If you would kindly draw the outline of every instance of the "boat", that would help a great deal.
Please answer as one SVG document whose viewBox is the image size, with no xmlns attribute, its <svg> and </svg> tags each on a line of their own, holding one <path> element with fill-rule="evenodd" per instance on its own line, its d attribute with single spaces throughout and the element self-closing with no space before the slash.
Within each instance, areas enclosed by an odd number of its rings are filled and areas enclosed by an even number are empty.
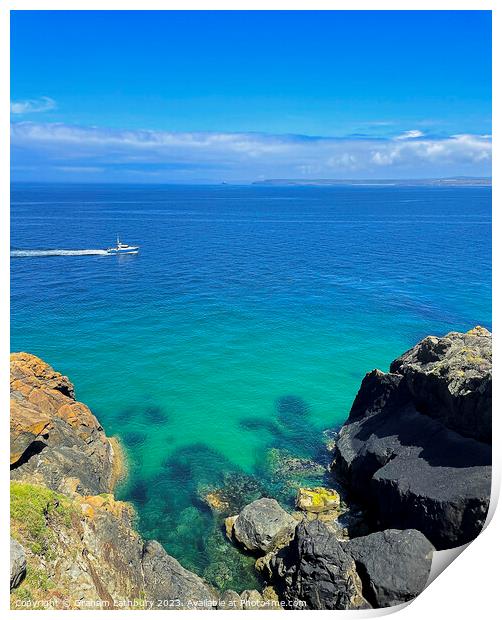
<svg viewBox="0 0 502 620">
<path fill-rule="evenodd" d="M 115 247 L 106 248 L 107 253 L 112 254 L 120 255 L 125 254 L 137 254 L 139 251 L 139 246 L 131 246 L 127 244 L 122 243 L 117 234 L 117 243 Z"/>
</svg>

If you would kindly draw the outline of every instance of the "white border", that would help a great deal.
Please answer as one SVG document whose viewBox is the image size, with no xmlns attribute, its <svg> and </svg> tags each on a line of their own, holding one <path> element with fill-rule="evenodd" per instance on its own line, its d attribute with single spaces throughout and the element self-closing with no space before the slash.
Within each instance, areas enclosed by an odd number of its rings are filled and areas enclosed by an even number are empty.
<svg viewBox="0 0 502 620">
<path fill-rule="evenodd" d="M 348 1 L 311 0 L 307 3 L 296 0 L 256 0 L 252 2 L 240 0 L 229 1 L 187 0 L 177 2 L 156 0 L 4 0 L 0 5 L 0 75 L 3 83 L 0 89 L 0 139 L 2 147 L 2 156 L 0 160 L 1 205 L 0 236 L 0 275 L 1 281 L 0 348 L 2 352 L 0 360 L 1 392 L 4 430 L 0 435 L 3 455 L 9 452 L 8 405 L 9 300 L 9 206 L 10 202 L 9 171 L 9 120 L 10 116 L 9 77 L 9 10 L 351 10 L 493 10 L 496 2 L 487 0 L 385 1 Z M 352 618 L 374 617 L 402 610 L 402 617 L 412 620 L 422 620 L 425 614 L 440 618 L 444 614 L 456 619 L 491 618 L 496 610 L 500 614 L 499 580 L 502 521 L 500 510 L 493 516 L 499 493 L 502 450 L 496 449 L 493 456 L 493 487 L 490 514 L 491 522 L 474 543 L 411 604 L 388 609 L 355 612 L 337 611 L 337 616 L 350 614 Z M 2 608 L 16 617 L 31 617 L 31 611 L 9 611 L 8 575 L 9 571 L 8 508 L 8 476 L 6 468 L 2 473 L 2 492 L 4 496 L 0 533 L 3 562 L 0 577 L 0 591 L 2 595 Z M 494 384 L 493 415 L 494 444 L 500 446 L 500 389 L 496 380 Z M 496 181 L 493 187 L 493 237 L 495 242 L 500 231 L 499 193 Z M 493 11 L 493 60 L 500 58 L 501 47 L 497 36 L 500 32 L 498 13 Z M 440 568 L 447 566 L 455 555 L 454 551 L 442 553 L 435 558 L 434 572 L 441 573 Z M 74 611 L 37 611 L 37 615 L 73 618 Z M 493 256 L 494 273 L 498 273 L 501 254 L 498 244 L 494 243 Z M 500 296 L 494 279 L 493 299 L 494 317 L 498 316 Z M 493 102 L 500 102 L 500 81 L 494 71 Z M 78 617 L 106 613 L 106 616 L 123 613 L 119 611 L 79 611 Z M 494 376 L 498 378 L 499 345 L 494 338 Z M 151 617 L 152 613 L 173 614 L 169 611 L 151 612 L 135 611 L 133 617 Z M 497 140 L 493 145 L 493 179 L 497 168 Z M 322 614 L 331 612 L 298 611 L 312 620 L 314 614 Z M 494 104 L 493 128 L 498 127 Z M 181 612 L 191 616 L 204 612 L 196 611 Z"/>
</svg>

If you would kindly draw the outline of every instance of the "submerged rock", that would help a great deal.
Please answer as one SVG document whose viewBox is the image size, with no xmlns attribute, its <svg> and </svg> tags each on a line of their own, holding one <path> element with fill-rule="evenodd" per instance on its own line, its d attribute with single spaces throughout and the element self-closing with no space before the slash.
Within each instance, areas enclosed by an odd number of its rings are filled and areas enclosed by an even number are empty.
<svg viewBox="0 0 502 620">
<path fill-rule="evenodd" d="M 344 550 L 342 545 L 321 521 L 299 523 L 293 541 L 270 559 L 269 565 L 280 599 L 285 601 L 289 609 L 315 609 L 319 610 L 352 609 L 369 608 L 368 604 L 363 597 L 361 581 L 356 571 L 354 560 Z"/>
<path fill-rule="evenodd" d="M 328 452 L 333 452 L 335 448 L 338 435 L 338 429 L 327 429 L 322 432 L 323 438 L 323 442 Z"/>
<path fill-rule="evenodd" d="M 10 589 L 16 588 L 24 578 L 26 573 L 26 554 L 23 547 L 16 540 L 11 537 L 10 540 Z"/>
<path fill-rule="evenodd" d="M 275 499 L 263 498 L 253 502 L 245 507 L 233 521 L 231 529 L 234 539 L 243 546 L 246 550 L 254 552 L 268 552 L 285 544 L 292 538 L 297 523 L 295 519 L 282 508 Z"/>
<path fill-rule="evenodd" d="M 259 589 L 261 582 L 254 568 L 254 558 L 247 554 L 243 553 L 234 545 L 229 545 L 228 541 L 220 527 L 215 522 L 215 527 L 212 533 L 204 539 L 204 554 L 208 562 L 202 573 L 203 578 L 220 591 L 231 590 L 237 590 L 244 587 L 251 589 Z"/>
<path fill-rule="evenodd" d="M 266 464 L 267 470 L 271 477 L 276 479 L 287 478 L 293 478 L 318 477 L 326 474 L 326 467 L 319 463 L 311 459 L 301 458 L 290 453 L 286 450 L 273 448 L 268 451 L 266 459 Z"/>
<path fill-rule="evenodd" d="M 230 509 L 230 504 L 226 499 L 224 494 L 220 492 L 216 491 L 211 491 L 204 494 L 203 498 L 206 504 L 214 511 L 218 513 L 227 513 Z"/>
<path fill-rule="evenodd" d="M 198 489 L 198 496 L 210 507 L 213 512 L 223 515 L 228 515 L 237 513 L 246 505 L 262 496 L 264 492 L 263 485 L 255 477 L 239 472 L 228 472 L 223 475 L 223 482 L 221 486 L 217 487 L 205 485 Z"/>
<path fill-rule="evenodd" d="M 365 536 L 353 539 L 343 545 L 344 550 L 355 560 L 357 572 L 362 580 L 364 597 L 375 607 L 387 607 L 397 605 L 411 600 L 421 593 L 425 586 L 429 577 L 434 548 L 424 535 L 415 530 L 386 530 Z"/>
<path fill-rule="evenodd" d="M 316 513 L 333 512 L 340 509 L 340 496 L 336 490 L 322 487 L 317 487 L 313 488 L 299 488 L 296 500 L 296 505 L 299 509 L 307 512 Z"/>
<path fill-rule="evenodd" d="M 392 373 L 371 372 L 364 378 L 347 421 L 341 430 L 336 444 L 334 470 L 345 479 L 351 494 L 367 507 L 373 526 L 420 530 L 439 550 L 466 544 L 478 535 L 485 521 L 491 492 L 491 447 L 486 443 L 491 412 L 491 336 L 485 329 L 477 328 L 465 334 L 452 333 L 442 338 L 428 337 L 392 364 Z M 471 432 L 466 430 L 467 419 L 474 424 Z M 473 435 L 484 441 L 479 441 L 465 434 Z"/>
</svg>

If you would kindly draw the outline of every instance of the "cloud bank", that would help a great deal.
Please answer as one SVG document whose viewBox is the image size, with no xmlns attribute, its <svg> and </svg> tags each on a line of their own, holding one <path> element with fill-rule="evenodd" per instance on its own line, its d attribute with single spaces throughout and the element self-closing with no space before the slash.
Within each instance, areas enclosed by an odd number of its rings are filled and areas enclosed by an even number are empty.
<svg viewBox="0 0 502 620">
<path fill-rule="evenodd" d="M 428 136 L 414 128 L 390 138 L 368 136 L 342 137 L 289 135 L 259 133 L 177 132 L 146 130 L 122 130 L 92 127 L 81 127 L 58 123 L 15 122 L 11 125 L 12 169 L 14 180 L 78 180 L 79 176 L 84 180 L 120 181 L 129 180 L 158 182 L 169 181 L 250 181 L 266 178 L 412 178 L 460 175 L 491 176 L 491 136 L 464 134 L 438 137 Z"/>
<path fill-rule="evenodd" d="M 15 115 L 19 115 L 35 113 L 44 112 L 56 109 L 56 102 L 52 99 L 48 97 L 40 97 L 42 98 L 19 101 L 11 101 L 10 108 L 11 114 Z"/>
</svg>

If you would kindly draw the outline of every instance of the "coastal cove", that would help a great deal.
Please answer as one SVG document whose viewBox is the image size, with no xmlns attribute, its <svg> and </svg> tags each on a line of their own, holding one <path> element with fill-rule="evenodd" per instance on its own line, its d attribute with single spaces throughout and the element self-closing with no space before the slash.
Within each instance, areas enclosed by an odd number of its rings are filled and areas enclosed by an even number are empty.
<svg viewBox="0 0 502 620">
<path fill-rule="evenodd" d="M 377 367 L 388 369 L 390 362 L 427 335 L 468 330 L 479 324 L 491 330 L 491 187 L 355 187 L 36 185 L 19 184 L 12 187 L 12 351 L 26 351 L 40 357 L 75 383 L 78 400 L 87 404 L 110 436 L 118 437 L 127 455 L 128 475 L 115 495 L 135 505 L 141 536 L 158 540 L 184 566 L 222 588 L 242 589 L 256 587 L 252 559 L 229 548 L 205 498 L 212 490 L 228 487 L 247 503 L 265 494 L 275 497 L 291 508 L 295 493 L 277 474 L 276 459 L 291 456 L 326 465 L 328 456 L 323 447 L 323 430 L 342 426 L 366 371 Z M 125 242 L 140 245 L 140 255 L 118 257 L 97 255 L 15 256 L 20 251 L 104 248 L 112 244 L 118 231 Z M 299 482 L 324 483 L 324 473 L 314 466 L 296 477 Z M 224 575 L 221 564 L 223 556 L 236 559 Z"/>
</svg>

